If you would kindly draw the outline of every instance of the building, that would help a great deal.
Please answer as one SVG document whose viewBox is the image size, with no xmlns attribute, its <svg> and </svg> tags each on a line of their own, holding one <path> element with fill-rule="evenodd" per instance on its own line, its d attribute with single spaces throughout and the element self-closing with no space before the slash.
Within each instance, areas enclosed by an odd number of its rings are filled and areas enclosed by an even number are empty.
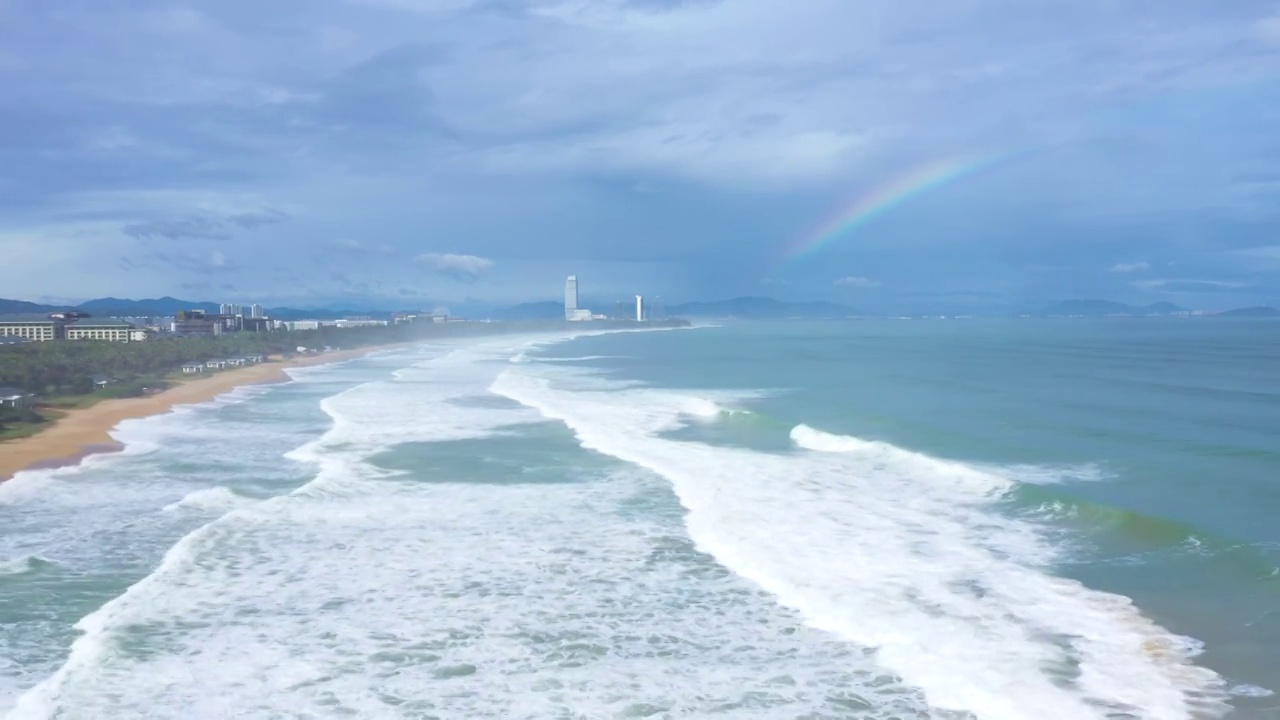
<svg viewBox="0 0 1280 720">
<path fill-rule="evenodd" d="M 564 302 L 565 316 L 566 320 L 575 320 L 576 311 L 578 310 L 578 283 L 575 275 L 569 275 L 565 283 Z"/>
<path fill-rule="evenodd" d="M 645 312 L 644 299 L 642 295 L 635 295 L 635 321 L 640 322 L 645 320 Z"/>
<path fill-rule="evenodd" d="M 334 321 L 334 325 L 340 328 L 359 327 L 382 326 L 388 325 L 390 321 L 374 319 L 367 316 L 353 316 Z"/>
<path fill-rule="evenodd" d="M 271 321 L 266 318 L 259 318 L 249 317 L 247 318 L 237 318 L 240 322 L 240 331 L 245 332 L 268 332 L 272 331 L 274 327 Z"/>
<path fill-rule="evenodd" d="M 45 341 L 65 338 L 66 323 L 63 319 L 55 318 L 45 315 L 0 315 L 0 337 L 17 337 L 37 341 Z"/>
<path fill-rule="evenodd" d="M 0 406 L 7 407 L 25 407 L 30 405 L 34 395 L 24 392 L 20 389 L 15 387 L 0 387 Z"/>
<path fill-rule="evenodd" d="M 28 343 L 33 341 L 30 339 L 25 337 L 11 336 L 0 336 L 0 346 L 9 345 L 15 345 Z"/>
<path fill-rule="evenodd" d="M 114 318 L 104 319 L 83 319 L 67 325 L 64 330 L 66 339 L 71 340 L 92 340 L 116 342 L 130 342 L 133 331 L 137 329 L 130 323 Z"/>
<path fill-rule="evenodd" d="M 141 342 L 149 340 L 154 335 L 154 331 L 147 329 L 135 327 L 129 334 L 129 340 L 132 342 Z"/>
<path fill-rule="evenodd" d="M 219 309 L 219 315 L 234 317 L 243 315 L 243 311 L 242 306 L 235 304 L 220 304 Z"/>
<path fill-rule="evenodd" d="M 261 319 L 266 317 L 263 307 L 258 304 L 251 304 L 249 311 L 249 318 L 256 319 Z"/>
<path fill-rule="evenodd" d="M 180 336 L 214 336 L 222 334 L 224 330 L 223 316 L 219 315 L 211 316 L 200 310 L 192 310 L 188 311 L 179 311 L 170 326 L 171 332 Z"/>
<path fill-rule="evenodd" d="M 92 380 L 95 389 L 101 389 L 118 381 L 116 379 L 108 376 L 100 375 L 93 375 Z"/>
<path fill-rule="evenodd" d="M 187 363 L 182 366 L 181 371 L 184 374 L 190 374 L 201 373 L 205 371 L 205 365 L 202 363 Z"/>
</svg>

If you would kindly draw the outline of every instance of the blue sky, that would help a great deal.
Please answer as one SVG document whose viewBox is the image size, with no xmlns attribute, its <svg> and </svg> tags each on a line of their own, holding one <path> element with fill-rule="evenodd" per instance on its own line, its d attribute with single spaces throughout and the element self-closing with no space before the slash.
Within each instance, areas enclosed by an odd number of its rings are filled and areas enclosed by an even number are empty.
<svg viewBox="0 0 1280 720">
<path fill-rule="evenodd" d="M 156 295 L 301 304 L 340 301 L 403 305 L 556 298 L 565 274 L 576 272 L 588 297 L 660 294 L 675 301 L 753 294 L 840 301 L 871 310 L 997 310 L 1078 296 L 1220 308 L 1280 300 L 1280 2 L 1086 0 L 804 0 L 305 0 L 190 2 L 0 0 L 0 296 L 37 300 Z M 1014 161 L 925 193 L 804 258 L 780 263 L 779 251 L 858 198 L 920 163 L 961 155 L 1015 153 Z"/>
</svg>

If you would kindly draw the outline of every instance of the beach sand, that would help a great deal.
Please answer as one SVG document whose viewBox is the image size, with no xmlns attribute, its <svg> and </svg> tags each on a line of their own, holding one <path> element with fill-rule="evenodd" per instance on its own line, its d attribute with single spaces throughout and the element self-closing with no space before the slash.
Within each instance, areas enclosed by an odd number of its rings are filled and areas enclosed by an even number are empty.
<svg viewBox="0 0 1280 720">
<path fill-rule="evenodd" d="M 110 436 L 109 431 L 124 420 L 163 413 L 178 405 L 202 403 L 244 385 L 287 381 L 286 368 L 333 363 L 400 346 L 392 345 L 322 353 L 218 372 L 184 381 L 152 396 L 104 400 L 86 408 L 69 410 L 40 433 L 23 438 L 0 442 L 0 483 L 23 470 L 59 467 L 74 465 L 90 454 L 116 451 L 123 447 Z"/>
</svg>

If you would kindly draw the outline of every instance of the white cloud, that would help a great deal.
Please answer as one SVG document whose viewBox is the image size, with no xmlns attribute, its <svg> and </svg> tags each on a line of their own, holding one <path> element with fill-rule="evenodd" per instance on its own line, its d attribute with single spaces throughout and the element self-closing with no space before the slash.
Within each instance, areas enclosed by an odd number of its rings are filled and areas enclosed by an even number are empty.
<svg viewBox="0 0 1280 720">
<path fill-rule="evenodd" d="M 882 286 L 881 282 L 869 278 L 854 276 L 845 276 L 834 281 L 834 285 L 839 287 L 858 288 L 866 289 L 873 288 L 877 288 Z"/>
<path fill-rule="evenodd" d="M 1175 279 L 1161 279 L 1141 280 L 1131 283 L 1136 288 L 1146 291 L 1161 291 L 1177 293 L 1200 292 L 1206 292 L 1235 289 L 1250 287 L 1248 283 L 1233 281 L 1226 281 L 1202 279 Z"/>
<path fill-rule="evenodd" d="M 210 253 L 210 262 L 213 267 L 220 268 L 227 266 L 227 260 L 225 255 L 223 252 L 215 250 Z"/>
<path fill-rule="evenodd" d="M 488 272 L 495 265 L 492 260 L 473 255 L 428 253 L 415 256 L 415 261 L 426 266 L 436 273 L 466 282 L 473 282 Z"/>
<path fill-rule="evenodd" d="M 1280 261 L 1280 245 L 1274 245 L 1272 246 L 1266 246 L 1250 248 L 1237 251 L 1237 254 L 1247 257 L 1267 260 Z"/>
<path fill-rule="evenodd" d="M 1280 44 L 1280 15 L 1275 15 L 1262 19 L 1256 22 L 1254 26 L 1255 31 L 1260 38 L 1270 43 Z"/>
<path fill-rule="evenodd" d="M 367 243 L 351 238 L 340 238 L 333 241 L 333 245 L 343 249 L 355 252 L 376 253 L 389 256 L 396 254 L 396 250 L 392 245 L 384 243 L 372 244 Z"/>
<path fill-rule="evenodd" d="M 1117 273 L 1131 273 L 1144 272 L 1150 269 L 1150 265 L 1146 262 L 1118 263 L 1112 266 L 1111 265 L 1110 272 Z"/>
</svg>

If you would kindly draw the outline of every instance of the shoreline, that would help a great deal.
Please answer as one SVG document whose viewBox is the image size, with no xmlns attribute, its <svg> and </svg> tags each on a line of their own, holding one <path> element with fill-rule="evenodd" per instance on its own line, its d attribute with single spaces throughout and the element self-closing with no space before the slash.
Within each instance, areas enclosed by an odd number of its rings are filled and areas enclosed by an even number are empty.
<svg viewBox="0 0 1280 720">
<path fill-rule="evenodd" d="M 122 421 L 167 413 L 175 407 L 208 402 L 241 386 L 271 384 L 289 381 L 286 370 L 297 367 L 324 365 L 362 357 L 380 351 L 412 346 L 419 343 L 408 342 L 345 350 L 267 362 L 180 381 L 167 389 L 150 396 L 102 400 L 88 407 L 68 410 L 39 432 L 29 436 L 0 442 L 0 484 L 22 472 L 76 466 L 91 455 L 121 451 L 125 447 L 109 435 Z"/>
</svg>

